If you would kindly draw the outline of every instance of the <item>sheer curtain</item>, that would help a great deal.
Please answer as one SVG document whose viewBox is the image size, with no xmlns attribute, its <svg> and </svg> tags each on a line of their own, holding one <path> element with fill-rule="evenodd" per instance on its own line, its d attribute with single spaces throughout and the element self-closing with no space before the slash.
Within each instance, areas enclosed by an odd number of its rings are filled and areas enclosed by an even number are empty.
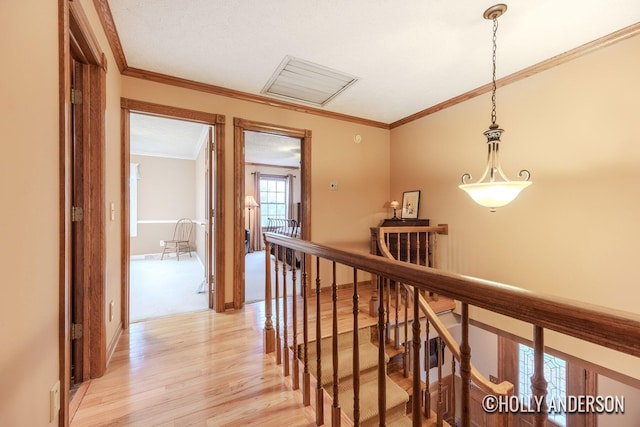
<svg viewBox="0 0 640 427">
<path fill-rule="evenodd" d="M 251 250 L 256 251 L 260 251 L 264 249 L 263 244 L 261 226 L 261 210 L 260 203 L 261 205 L 260 192 L 260 172 L 256 171 L 254 174 L 254 197 L 259 206 L 255 207 L 251 220 L 252 223 L 250 224 L 251 230 L 250 242 L 249 243 Z"/>
</svg>

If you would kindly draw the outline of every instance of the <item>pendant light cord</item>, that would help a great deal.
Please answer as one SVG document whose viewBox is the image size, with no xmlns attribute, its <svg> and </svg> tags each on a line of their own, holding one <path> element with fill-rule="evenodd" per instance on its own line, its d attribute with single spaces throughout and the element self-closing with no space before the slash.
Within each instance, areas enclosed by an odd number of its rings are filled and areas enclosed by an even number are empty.
<svg viewBox="0 0 640 427">
<path fill-rule="evenodd" d="M 497 88 L 496 83 L 496 63 L 497 37 L 498 21 L 497 17 L 493 17 L 493 46 L 492 63 L 493 67 L 492 80 L 492 103 L 491 124 L 492 122 L 491 128 L 497 128 L 496 121 L 497 116 L 496 111 L 496 92 Z"/>
</svg>

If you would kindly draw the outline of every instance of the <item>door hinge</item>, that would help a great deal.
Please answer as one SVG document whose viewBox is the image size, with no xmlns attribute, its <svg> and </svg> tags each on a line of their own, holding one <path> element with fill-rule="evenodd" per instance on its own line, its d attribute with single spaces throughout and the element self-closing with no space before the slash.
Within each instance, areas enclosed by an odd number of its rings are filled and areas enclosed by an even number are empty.
<svg viewBox="0 0 640 427">
<path fill-rule="evenodd" d="M 213 151 L 211 152 L 215 151 L 215 143 L 208 144 L 210 145 L 210 151 Z"/>
<path fill-rule="evenodd" d="M 83 220 L 83 208 L 81 207 L 75 207 L 75 206 L 71 208 L 71 221 L 74 222 L 79 222 Z"/>
<path fill-rule="evenodd" d="M 82 97 L 83 99 L 82 91 L 78 89 L 73 89 L 72 87 L 71 92 L 71 103 L 74 104 L 82 104 Z"/>
<path fill-rule="evenodd" d="M 210 216 L 211 218 L 215 218 L 215 210 L 213 209 L 211 209 Z"/>
<path fill-rule="evenodd" d="M 72 323 L 70 333 L 72 341 L 73 340 L 77 339 L 82 338 L 83 334 L 83 329 L 82 324 L 80 324 Z"/>
</svg>

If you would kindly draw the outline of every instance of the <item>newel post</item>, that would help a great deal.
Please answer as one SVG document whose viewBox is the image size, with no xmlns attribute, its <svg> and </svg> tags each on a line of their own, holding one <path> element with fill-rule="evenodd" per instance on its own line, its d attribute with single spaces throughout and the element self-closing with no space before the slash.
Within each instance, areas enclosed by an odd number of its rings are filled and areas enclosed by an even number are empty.
<svg viewBox="0 0 640 427">
<path fill-rule="evenodd" d="M 537 427 L 545 427 L 547 418 L 547 406 L 546 402 L 547 386 L 547 382 L 544 377 L 544 330 L 541 326 L 534 325 L 534 334 L 533 338 L 534 350 L 534 373 L 531 379 L 531 385 L 533 396 L 535 400 L 532 404 L 535 410 L 534 415 L 534 425 Z"/>
<path fill-rule="evenodd" d="M 265 252 L 266 256 L 265 269 L 265 322 L 263 334 L 263 342 L 265 355 L 275 351 L 275 330 L 272 321 L 272 295 L 271 291 L 272 287 L 271 282 L 271 273 L 270 250 L 271 244 L 265 240 Z"/>
</svg>

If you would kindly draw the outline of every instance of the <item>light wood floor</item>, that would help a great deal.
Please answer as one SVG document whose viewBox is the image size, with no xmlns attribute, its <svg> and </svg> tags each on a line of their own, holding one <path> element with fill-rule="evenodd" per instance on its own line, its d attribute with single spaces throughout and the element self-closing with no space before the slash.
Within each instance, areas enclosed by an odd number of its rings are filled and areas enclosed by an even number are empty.
<svg viewBox="0 0 640 427">
<path fill-rule="evenodd" d="M 150 320 L 134 324 L 123 334 L 104 377 L 91 381 L 71 423 L 71 427 L 92 426 L 233 426 L 247 425 L 296 427 L 316 425 L 312 408 L 303 408 L 300 394 L 291 391 L 282 377 L 282 367 L 275 364 L 275 355 L 263 355 L 264 302 L 246 305 L 243 309 L 218 314 L 212 311 L 204 311 Z M 339 290 L 339 331 L 352 329 L 352 288 Z M 374 324 L 376 319 L 367 315 L 371 290 L 370 286 L 360 286 L 359 321 L 361 327 Z M 331 292 L 321 292 L 322 336 L 331 335 Z M 310 318 L 315 317 L 315 297 L 310 295 L 309 302 Z M 310 340 L 315 336 L 315 321 L 309 324 Z M 302 314 L 301 298 L 298 298 L 298 313 Z M 303 329 L 299 323 L 298 337 Z M 292 335 L 291 323 L 288 334 Z"/>
<path fill-rule="evenodd" d="M 272 426 L 309 426 L 314 424 L 313 416 L 284 384 L 280 367 L 276 365 L 273 358 L 262 354 L 262 326 L 264 322 L 264 303 L 246 305 L 244 309 L 218 314 L 211 310 L 151 320 L 135 324 L 123 335 L 104 377 L 92 380 L 70 426 L 232 426 L 249 425 Z"/>
</svg>

